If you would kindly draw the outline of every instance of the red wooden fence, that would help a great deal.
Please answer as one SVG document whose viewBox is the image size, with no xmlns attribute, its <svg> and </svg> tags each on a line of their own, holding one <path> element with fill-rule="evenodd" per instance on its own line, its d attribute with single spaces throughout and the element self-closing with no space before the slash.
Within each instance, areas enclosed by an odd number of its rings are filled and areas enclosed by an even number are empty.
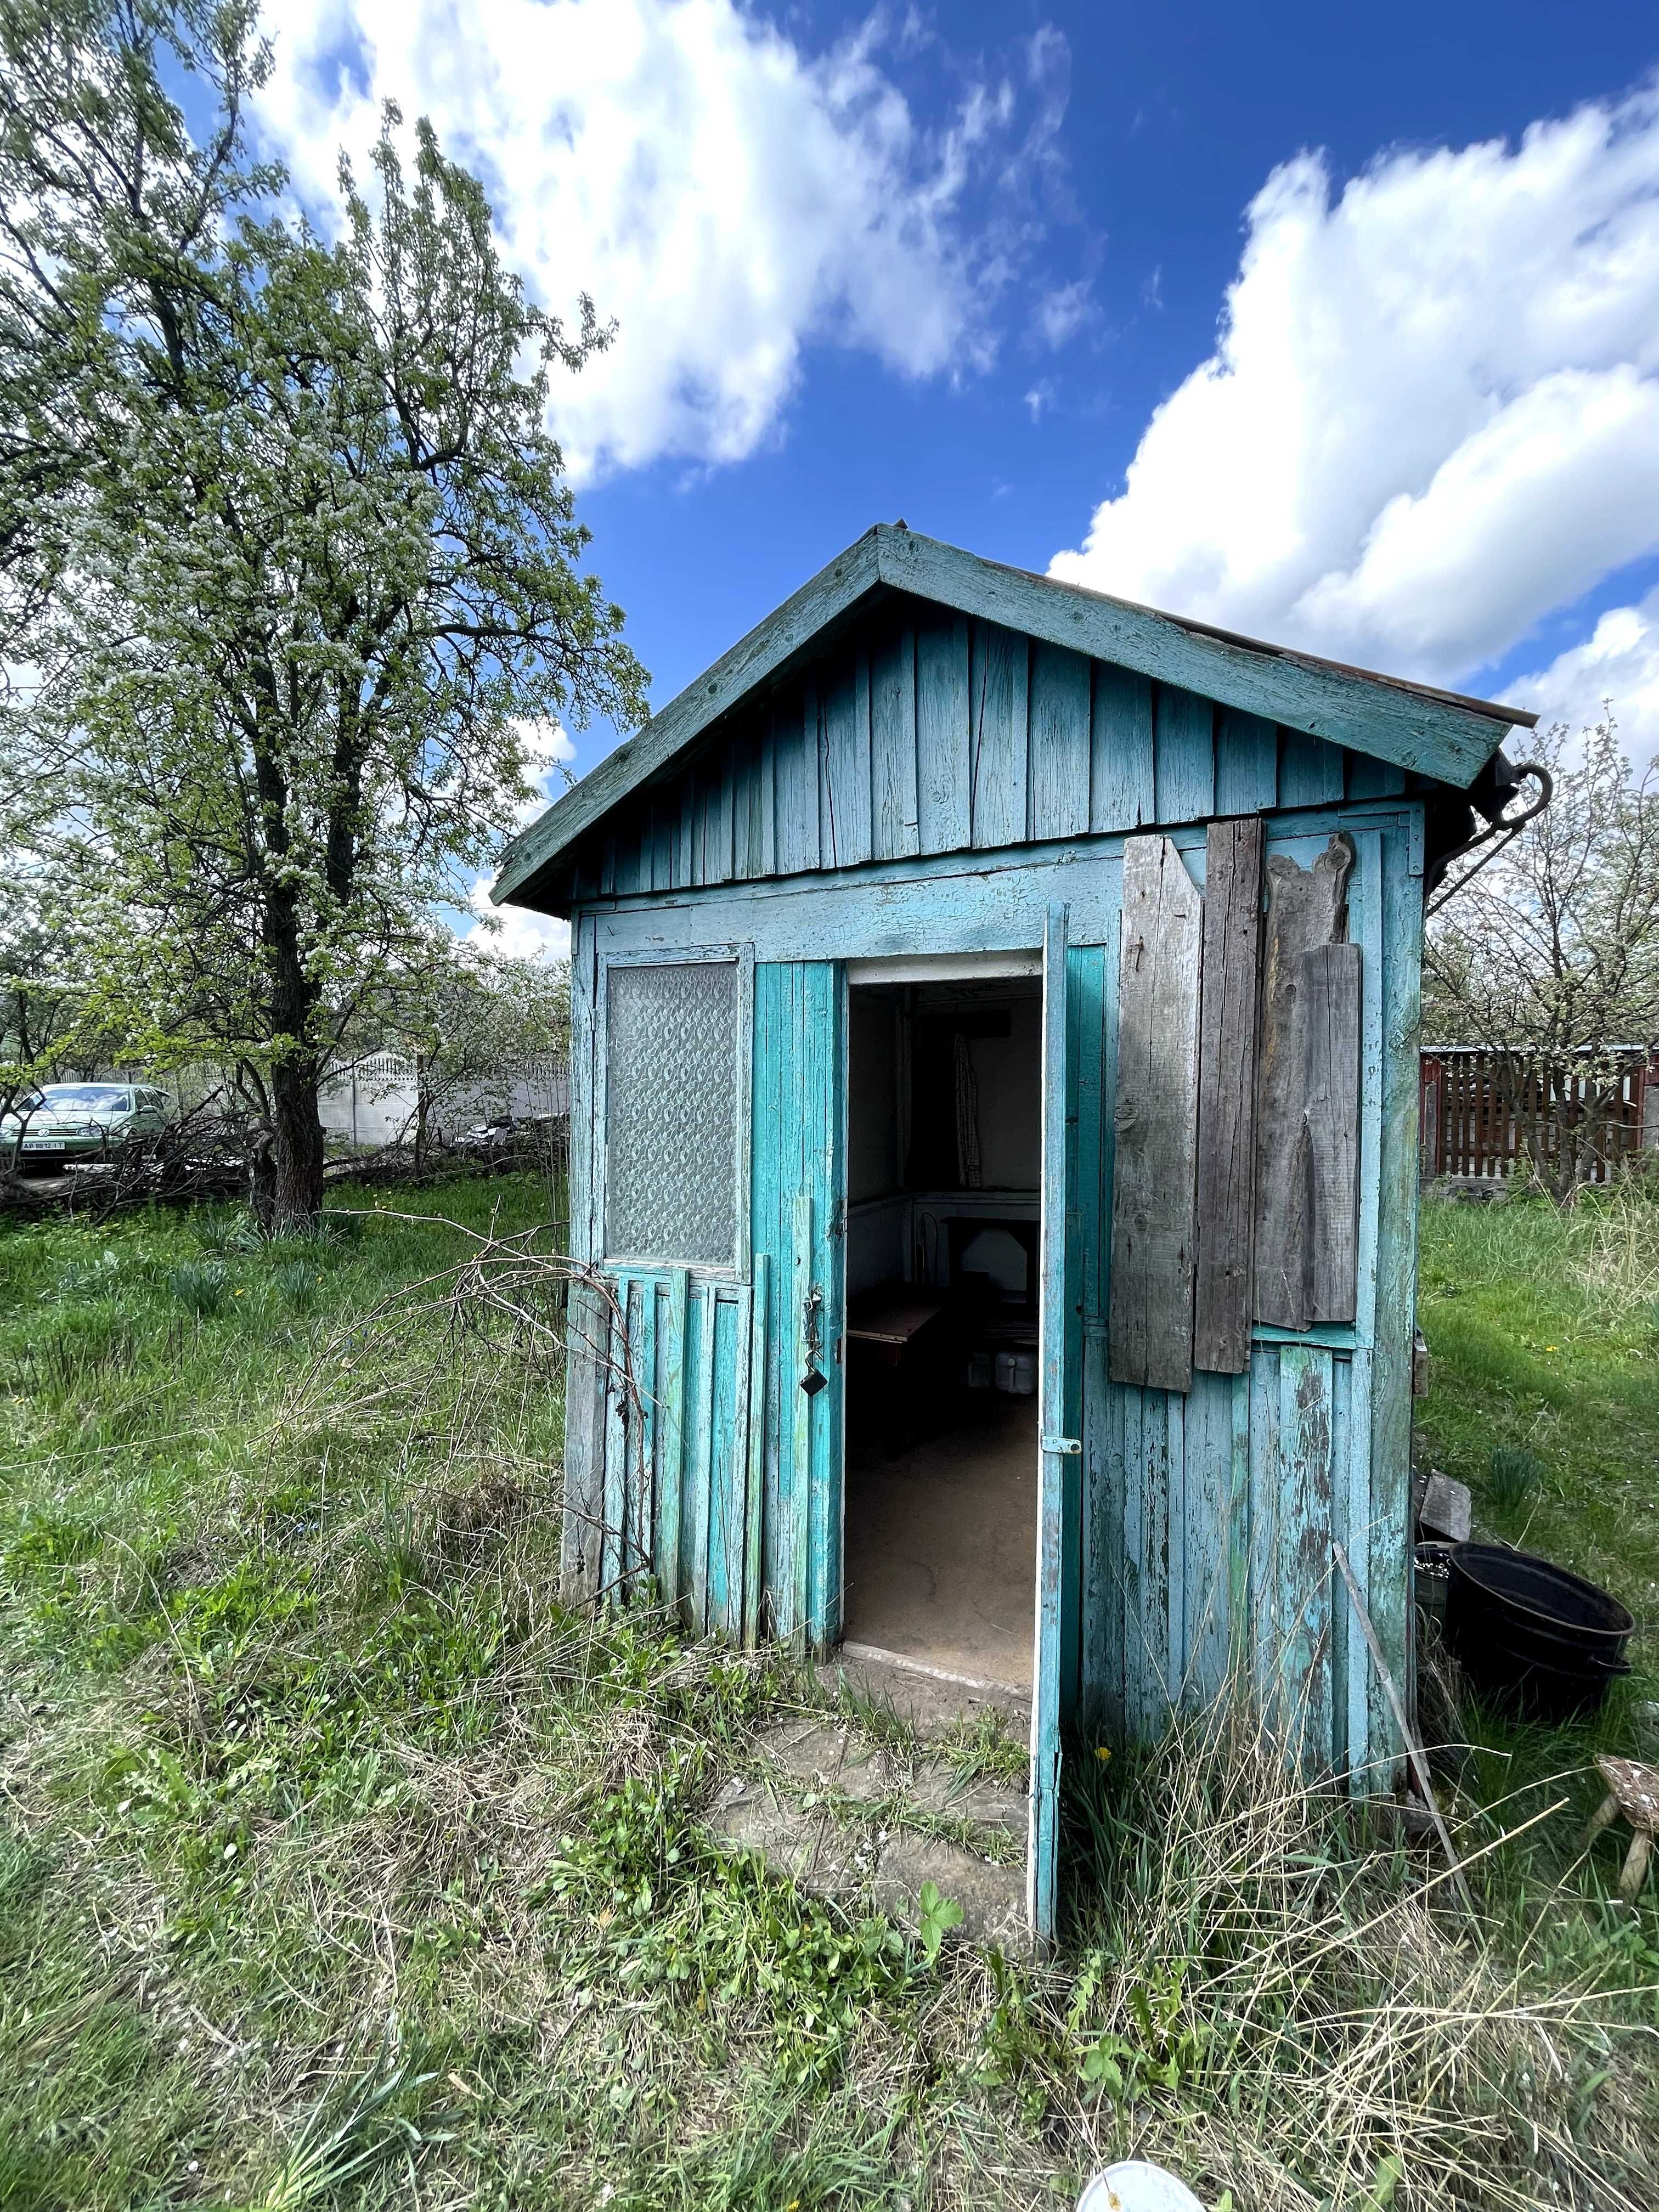
<svg viewBox="0 0 1659 2212">
<path fill-rule="evenodd" d="M 1659 1146 L 1659 1051 L 1646 1048 L 1614 1048 L 1619 1064 L 1609 1099 L 1603 1054 L 1595 1072 L 1568 1073 L 1553 1101 L 1545 1079 L 1517 1065 L 1505 1054 L 1481 1047 L 1424 1048 L 1420 1062 L 1420 1131 L 1423 1175 L 1426 1177 L 1500 1178 L 1535 1160 L 1547 1173 L 1556 1160 L 1564 1125 L 1594 1157 L 1589 1180 L 1606 1181 L 1622 1160 L 1644 1146 Z"/>
</svg>

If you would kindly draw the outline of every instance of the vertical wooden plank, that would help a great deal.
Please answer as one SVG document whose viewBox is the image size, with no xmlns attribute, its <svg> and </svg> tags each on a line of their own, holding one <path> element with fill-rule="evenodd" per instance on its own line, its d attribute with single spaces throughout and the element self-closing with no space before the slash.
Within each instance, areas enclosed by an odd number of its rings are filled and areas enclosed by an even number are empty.
<svg viewBox="0 0 1659 2212">
<path fill-rule="evenodd" d="M 1370 1606 L 1370 1464 L 1372 1443 L 1372 1354 L 1367 1347 L 1357 1348 L 1349 1364 L 1348 1404 L 1340 1474 L 1344 1492 L 1340 1519 L 1346 1529 L 1343 1541 L 1362 1599 Z M 1370 1653 L 1349 1608 L 1334 1599 L 1334 1613 L 1343 1619 L 1348 1638 L 1348 1656 L 1345 1675 L 1346 1711 L 1340 1721 L 1351 1792 L 1364 1796 L 1378 1784 L 1370 1770 L 1370 1699 L 1372 1668 Z"/>
<path fill-rule="evenodd" d="M 1231 1395 L 1231 1462 L 1229 1467 L 1227 1640 L 1228 1677 L 1242 1681 L 1247 1679 L 1250 1638 L 1249 1572 L 1251 1539 L 1250 1509 L 1250 1427 L 1252 1383 L 1249 1370 L 1232 1378 Z"/>
<path fill-rule="evenodd" d="M 1027 834 L 1036 842 L 1087 835 L 1090 830 L 1091 665 L 1085 656 L 1037 641 L 1031 647 L 1029 714 L 1030 804 Z"/>
<path fill-rule="evenodd" d="M 647 1275 L 636 1282 L 630 1297 L 629 1315 L 633 1371 L 638 1400 L 630 1407 L 630 1483 L 628 1560 L 629 1594 L 639 1594 L 653 1571 L 654 1522 L 654 1437 L 656 1403 L 656 1280 Z"/>
<path fill-rule="evenodd" d="M 756 750 L 754 775 L 760 836 L 758 872 L 765 878 L 779 872 L 777 745 L 770 712 L 757 718 L 755 728 Z"/>
<path fill-rule="evenodd" d="M 593 1226 L 597 957 L 595 921 L 592 915 L 577 914 L 574 925 L 571 974 L 570 1107 L 568 1191 L 570 1249 L 574 1260 L 585 1265 L 599 1256 Z"/>
<path fill-rule="evenodd" d="M 820 856 L 817 811 L 817 722 L 816 684 L 809 680 L 804 690 L 790 688 L 781 694 L 774 710 L 771 726 L 776 781 L 776 869 L 781 875 L 817 870 Z"/>
<path fill-rule="evenodd" d="M 1186 1417 L 1189 1407 L 1187 1396 L 1173 1392 L 1165 1396 L 1164 1510 L 1164 1648 L 1163 1704 L 1176 1705 L 1182 1695 L 1188 1665 L 1186 1637 L 1188 1536 Z"/>
<path fill-rule="evenodd" d="M 721 884 L 733 879 L 736 827 L 736 789 L 732 748 L 729 743 L 722 744 L 720 751 L 718 784 L 713 828 L 713 869 L 707 880 Z"/>
<path fill-rule="evenodd" d="M 668 1272 L 662 1315 L 659 1364 L 660 1374 L 659 1412 L 656 1426 L 659 1503 L 656 1545 L 657 1571 L 665 1595 L 684 1620 L 687 1586 L 682 1551 L 682 1506 L 685 1452 L 685 1402 L 684 1393 L 689 1273 L 682 1267 Z"/>
<path fill-rule="evenodd" d="M 969 623 L 964 616 L 941 614 L 919 617 L 915 635 L 916 733 L 916 792 L 919 849 L 923 853 L 943 853 L 963 848 L 970 843 L 969 674 Z"/>
<path fill-rule="evenodd" d="M 823 695 L 826 732 L 824 819 L 825 865 L 841 868 L 861 865 L 871 860 L 868 662 L 863 654 L 842 656 L 828 676 Z"/>
<path fill-rule="evenodd" d="M 1115 1381 L 1184 1391 L 1191 1382 L 1193 1338 L 1193 1254 L 1202 902 L 1171 840 L 1156 836 L 1129 839 L 1123 852 L 1110 1305 L 1110 1372 Z"/>
<path fill-rule="evenodd" d="M 1028 1920 L 1035 1943 L 1050 1945 L 1056 1925 L 1064 1616 L 1066 1491 L 1078 1413 L 1070 1358 L 1073 1335 L 1067 1298 L 1068 1122 L 1073 1097 L 1066 1073 L 1070 1037 L 1066 909 L 1055 903 L 1047 917 L 1043 962 L 1042 1055 L 1042 1195 L 1040 1232 L 1038 1540 L 1027 1877 Z"/>
<path fill-rule="evenodd" d="M 1311 734 L 1285 727 L 1279 730 L 1279 805 L 1281 809 L 1340 805 L 1344 796 L 1344 758 L 1342 749 Z"/>
<path fill-rule="evenodd" d="M 1163 825 L 1200 820 L 1215 811 L 1215 709 L 1212 701 L 1176 687 L 1158 684 L 1154 690 L 1154 771 L 1155 819 Z"/>
<path fill-rule="evenodd" d="M 1060 1471 L 1062 1485 L 1060 1548 L 1059 1716 L 1061 1732 L 1069 1733 L 1076 1725 L 1081 1686 L 1082 1547 L 1084 1401 L 1084 1273 L 1090 1194 L 1085 1172 L 1098 1174 L 1098 950 L 1067 947 L 1066 952 L 1063 1188 L 1062 1433 L 1079 1444 L 1077 1455 L 1067 1455 Z M 1085 1130 L 1085 1092 L 1091 1093 L 1092 1127 Z M 1093 1055 L 1093 1085 L 1085 1080 L 1084 1062 Z"/>
<path fill-rule="evenodd" d="M 1130 830 L 1156 819 L 1152 689 L 1149 678 L 1106 662 L 1093 662 L 1091 752 L 1091 828 L 1097 834 Z"/>
<path fill-rule="evenodd" d="M 1198 1368 L 1227 1373 L 1243 1372 L 1249 1359 L 1254 1213 L 1255 1126 L 1263 833 L 1259 817 L 1213 821 L 1207 830 L 1200 1047 L 1194 1362 Z"/>
<path fill-rule="evenodd" d="M 711 1632 L 734 1640 L 742 1633 L 741 1561 L 745 1519 L 744 1481 L 746 1460 L 741 1433 L 741 1401 L 746 1390 L 747 1348 L 740 1326 L 742 1287 L 711 1286 L 709 1303 L 714 1320 L 710 1334 L 710 1498 L 708 1573 L 708 1619 Z"/>
<path fill-rule="evenodd" d="M 678 889 L 690 888 L 696 881 L 692 854 L 693 830 L 696 815 L 695 777 L 690 772 L 680 775 L 675 791 L 679 808 L 672 851 L 672 888 Z"/>
<path fill-rule="evenodd" d="M 1311 1323 L 1313 1257 L 1306 1099 L 1306 951 L 1340 940 L 1345 927 L 1346 888 L 1354 852 L 1348 838 L 1334 836 L 1310 869 L 1304 870 L 1286 854 L 1271 854 L 1267 861 L 1268 904 L 1263 949 L 1256 1127 L 1255 1314 L 1259 1322 L 1300 1330 Z"/>
<path fill-rule="evenodd" d="M 612 1283 L 606 1313 L 608 1325 L 604 1382 L 605 1405 L 603 1445 L 605 1464 L 601 1579 L 601 1595 L 612 1603 L 620 1600 L 623 1591 L 623 1555 L 626 1529 L 626 1489 L 632 1407 L 629 1401 L 630 1376 L 627 1319 L 630 1283 L 627 1277 L 617 1277 Z"/>
<path fill-rule="evenodd" d="M 1412 1662 L 1412 1554 L 1410 1532 L 1411 1337 L 1414 1314 L 1417 1227 L 1417 1060 L 1420 1021 L 1421 900 L 1420 842 L 1407 816 L 1384 833 L 1382 857 L 1382 1034 L 1386 1041 L 1381 1127 L 1375 1342 L 1373 1356 L 1368 1601 L 1375 1627 L 1411 1710 L 1414 1678 Z M 1403 1747 L 1373 1668 L 1368 1723 L 1374 1787 L 1387 1788 Z"/>
<path fill-rule="evenodd" d="M 687 1489 L 685 1521 L 690 1540 L 689 1592 L 693 1633 L 701 1636 L 709 1632 L 709 1550 L 715 1463 L 714 1438 L 715 1291 L 713 1283 L 690 1285 L 688 1316 L 690 1355 L 686 1368 Z"/>
<path fill-rule="evenodd" d="M 1398 797 L 1405 791 L 1405 770 L 1397 764 L 1352 750 L 1346 757 L 1346 796 L 1355 801 Z"/>
<path fill-rule="evenodd" d="M 1345 943 L 1313 947 L 1304 957 L 1305 1004 L 1305 1121 L 1308 1141 L 1311 1320 L 1316 1324 L 1341 1324 L 1354 1320 L 1356 1301 L 1359 1121 L 1361 953 L 1358 945 Z"/>
<path fill-rule="evenodd" d="M 1246 1607 L 1249 1674 L 1255 1685 L 1264 1717 L 1273 1726 L 1280 1725 L 1279 1703 L 1281 1678 L 1279 1653 L 1282 1629 L 1275 1610 L 1280 1583 L 1279 1567 L 1280 1492 L 1279 1437 L 1280 1384 L 1280 1346 L 1258 1345 L 1247 1380 L 1249 1384 L 1248 1588 Z"/>
<path fill-rule="evenodd" d="M 1195 1374 L 1187 1404 L 1183 1432 L 1182 1572 L 1183 1621 L 1181 1691 L 1184 1702 L 1201 1705 L 1218 1694 L 1226 1679 L 1231 1617 L 1231 1535 L 1233 1443 L 1233 1380 L 1213 1374 Z"/>
<path fill-rule="evenodd" d="M 808 1368 L 806 1325 L 812 1281 L 812 1192 L 803 1183 L 793 1194 L 793 1242 L 791 1288 L 789 1397 L 792 1447 L 790 1513 L 793 1553 L 791 1565 L 794 1621 L 805 1644 L 811 1637 L 810 1596 L 811 1429 L 811 1400 L 801 1385 Z"/>
<path fill-rule="evenodd" d="M 573 1607 L 591 1604 L 599 1594 L 602 1574 L 604 1511 L 603 1344 L 609 1333 L 599 1290 L 587 1281 L 571 1285 L 567 1304 L 568 1344 L 564 1512 L 562 1531 L 560 1587 L 562 1601 Z"/>
<path fill-rule="evenodd" d="M 1220 708 L 1216 714 L 1215 806 L 1218 813 L 1235 815 L 1271 811 L 1278 804 L 1278 727 L 1274 723 L 1232 708 Z"/>
<path fill-rule="evenodd" d="M 918 851 L 917 752 L 915 723 L 915 640 L 907 628 L 878 643 L 872 651 L 871 663 L 871 703 L 872 857 L 878 860 L 915 856 Z"/>
<path fill-rule="evenodd" d="M 1331 1607 L 1332 1356 L 1329 1352 L 1300 1345 L 1284 1345 L 1279 1352 L 1279 1512 L 1275 1560 L 1279 1631 L 1280 1724 L 1289 1747 L 1310 1771 L 1329 1771 L 1332 1735 Z"/>
<path fill-rule="evenodd" d="M 1357 1341 L 1368 1346 L 1375 1340 L 1385 1042 L 1382 1024 L 1383 932 L 1382 927 L 1382 840 L 1377 830 L 1352 832 L 1355 861 L 1349 880 L 1349 936 L 1360 952 L 1359 1183 L 1355 1309 Z"/>
<path fill-rule="evenodd" d="M 749 1386 L 747 1402 L 746 1469 L 747 1476 L 743 1588 L 743 1644 L 751 1652 L 758 1648 L 764 1563 L 763 1524 L 766 1468 L 767 1395 L 766 1392 L 769 1255 L 759 1250 L 754 1255 L 752 1291 L 750 1305 Z"/>
<path fill-rule="evenodd" d="M 1122 1537 L 1122 1437 L 1120 1391 L 1109 1382 L 1104 1326 L 1085 1323 L 1084 1343 L 1084 1425 L 1080 1696 L 1080 1720 L 1084 1732 L 1110 1742 L 1123 1740 L 1122 1695 L 1121 1553 Z"/>
<path fill-rule="evenodd" d="M 845 1069 L 846 977 L 839 963 L 815 963 L 809 967 L 808 1002 L 811 1040 L 808 1092 L 813 1102 L 814 1130 L 809 1161 L 815 1190 L 813 1278 L 820 1299 L 816 1358 L 829 1386 L 811 1401 L 812 1522 L 809 1580 L 814 1649 L 821 1651 L 841 1637 L 844 1364 L 836 1358 L 844 1329 L 844 1209 L 846 1188 Z"/>
<path fill-rule="evenodd" d="M 1126 1386 L 1120 1389 L 1123 1468 L 1121 1589 L 1122 1612 L 1121 1642 L 1123 1673 L 1123 1723 L 1126 1735 L 1132 1741 L 1145 1737 L 1147 1705 L 1142 1691 L 1146 1670 L 1143 1614 L 1147 1517 L 1145 1435 L 1148 1394 L 1141 1389 Z"/>
<path fill-rule="evenodd" d="M 1029 641 L 1024 634 L 976 622 L 971 634 L 969 791 L 973 845 L 978 850 L 1022 843 L 1027 835 Z"/>
<path fill-rule="evenodd" d="M 1103 1150 L 1109 1118 L 1109 1100 L 1105 1088 L 1104 1039 L 1106 1009 L 1104 984 L 1109 957 L 1103 946 L 1075 947 L 1070 956 L 1068 993 L 1073 1032 L 1069 1060 L 1076 1088 L 1075 1164 L 1070 1201 L 1076 1212 L 1074 1307 L 1086 1323 L 1103 1319 L 1110 1209 L 1103 1213 Z"/>
</svg>

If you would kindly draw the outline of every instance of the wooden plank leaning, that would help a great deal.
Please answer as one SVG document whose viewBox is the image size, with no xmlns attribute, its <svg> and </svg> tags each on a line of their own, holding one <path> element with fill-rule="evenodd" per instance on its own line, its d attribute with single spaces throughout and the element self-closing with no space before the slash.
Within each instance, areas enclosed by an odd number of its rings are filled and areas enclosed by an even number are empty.
<svg viewBox="0 0 1659 2212">
<path fill-rule="evenodd" d="M 1125 842 L 1120 953 L 1119 1037 L 1109 1328 L 1109 1374 L 1114 1382 L 1184 1392 L 1190 1387 L 1193 1354 L 1194 1218 L 1198 1099 L 1198 1039 L 1203 902 L 1172 840 L 1156 833 Z"/>
<path fill-rule="evenodd" d="M 1346 884 L 1354 858 L 1352 842 L 1334 835 L 1310 870 L 1286 855 L 1274 854 L 1267 860 L 1268 901 L 1263 944 L 1257 1097 L 1254 1313 L 1256 1322 L 1299 1330 L 1313 1324 L 1315 1259 L 1320 1225 L 1314 1217 L 1307 1106 L 1309 971 L 1304 955 L 1316 947 L 1334 945 L 1346 933 Z M 1357 1008 L 1351 1089 L 1358 1094 Z M 1347 1319 L 1353 1311 L 1350 1289 Z"/>
<path fill-rule="evenodd" d="M 1257 816 L 1212 821 L 1207 830 L 1200 1045 L 1194 1364 L 1201 1370 L 1233 1374 L 1244 1372 L 1249 1363 L 1263 825 Z"/>
</svg>

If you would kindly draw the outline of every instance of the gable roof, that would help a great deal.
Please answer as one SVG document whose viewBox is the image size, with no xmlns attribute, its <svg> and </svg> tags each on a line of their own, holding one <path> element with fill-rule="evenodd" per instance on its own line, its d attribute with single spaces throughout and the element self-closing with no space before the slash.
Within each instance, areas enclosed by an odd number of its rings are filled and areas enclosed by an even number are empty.
<svg viewBox="0 0 1659 2212">
<path fill-rule="evenodd" d="M 717 719 L 780 672 L 865 599 L 885 586 L 1144 674 L 1461 788 L 1468 788 L 1498 748 L 1508 726 L 1534 725 L 1534 714 L 1262 642 L 1074 585 L 995 563 L 899 525 L 876 525 L 807 582 L 553 804 L 505 849 L 491 899 L 504 903 L 639 787 L 664 770 Z"/>
</svg>

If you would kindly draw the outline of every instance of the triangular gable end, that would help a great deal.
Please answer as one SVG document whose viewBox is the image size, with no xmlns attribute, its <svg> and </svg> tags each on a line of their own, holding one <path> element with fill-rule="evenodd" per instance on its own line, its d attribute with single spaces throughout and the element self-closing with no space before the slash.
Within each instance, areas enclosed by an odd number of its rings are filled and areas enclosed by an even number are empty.
<svg viewBox="0 0 1659 2212">
<path fill-rule="evenodd" d="M 1461 790 L 1468 788 L 1496 751 L 1508 727 L 1536 720 L 1518 710 L 1364 672 L 1232 635 L 1051 579 L 1000 565 L 898 526 L 877 525 L 829 564 L 560 799 L 507 848 L 491 898 L 521 902 L 537 878 L 646 784 L 661 776 L 720 719 L 807 656 L 863 602 L 896 593 L 1073 652 Z"/>
</svg>

